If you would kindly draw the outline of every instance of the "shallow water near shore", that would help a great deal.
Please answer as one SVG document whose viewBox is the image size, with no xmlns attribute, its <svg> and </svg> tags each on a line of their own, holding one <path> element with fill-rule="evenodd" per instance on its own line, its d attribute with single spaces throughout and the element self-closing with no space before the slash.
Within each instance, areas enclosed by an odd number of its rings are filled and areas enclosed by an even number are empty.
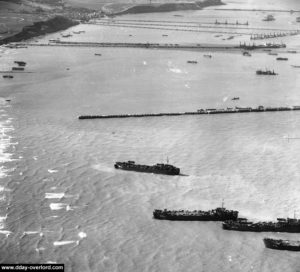
<svg viewBox="0 0 300 272">
<path fill-rule="evenodd" d="M 278 217 L 299 216 L 300 201 L 298 195 L 300 170 L 299 139 L 299 112 L 272 112 L 235 115 L 194 116 L 80 121 L 76 118 L 82 114 L 104 114 L 191 111 L 201 108 L 222 108 L 240 106 L 285 106 L 300 105 L 298 90 L 300 71 L 290 65 L 300 65 L 300 54 L 290 54 L 287 50 L 299 50 L 299 35 L 281 39 L 289 45 L 286 50 L 279 50 L 279 55 L 290 58 L 287 62 L 279 62 L 267 52 L 251 52 L 252 57 L 244 57 L 240 51 L 209 52 L 213 58 L 205 58 L 203 51 L 156 50 L 108 48 L 32 47 L 21 49 L 1 49 L 1 72 L 11 68 L 15 60 L 27 61 L 26 71 L 32 73 L 15 73 L 13 81 L 1 79 L 0 124 L 1 136 L 0 223 L 1 250 L 0 259 L 2 263 L 50 262 L 65 263 L 66 271 L 276 271 L 297 271 L 300 265 L 297 253 L 265 249 L 262 239 L 267 236 L 298 240 L 298 234 L 282 234 L 244 233 L 223 231 L 219 222 L 180 222 L 160 221 L 152 219 L 152 211 L 157 208 L 203 210 L 217 208 L 224 198 L 226 208 L 239 210 L 241 216 L 256 220 L 274 220 Z M 229 43 L 250 42 L 247 35 L 224 41 L 213 34 L 175 32 L 162 30 L 108 27 L 92 25 L 80 25 L 62 33 L 83 30 L 87 32 L 64 39 L 79 41 L 120 41 L 182 43 L 194 42 Z M 120 171 L 113 168 L 114 161 L 134 160 L 139 163 L 152 164 L 166 161 L 167 157 L 185 176 L 166 176 Z M 179 12 L 184 17 L 174 17 L 174 13 L 166 14 L 128 15 L 121 18 L 155 20 L 163 17 L 167 20 L 216 20 L 210 15 L 215 11 Z M 276 21 L 266 27 L 296 28 L 295 14 L 275 14 Z M 265 68 L 274 69 L 279 75 L 275 77 L 257 77 L 254 71 Z M 252 25 L 259 25 L 265 13 L 250 14 L 248 19 Z M 64 40 L 60 32 L 37 39 L 39 44 L 58 37 Z M 227 20 L 243 19 L 240 13 L 226 11 Z M 187 60 L 198 60 L 196 65 L 187 64 Z M 297 9 L 293 4 L 288 7 L 281 8 Z M 225 19 L 216 11 L 220 20 Z M 241 97 L 233 102 L 232 97 Z"/>
</svg>

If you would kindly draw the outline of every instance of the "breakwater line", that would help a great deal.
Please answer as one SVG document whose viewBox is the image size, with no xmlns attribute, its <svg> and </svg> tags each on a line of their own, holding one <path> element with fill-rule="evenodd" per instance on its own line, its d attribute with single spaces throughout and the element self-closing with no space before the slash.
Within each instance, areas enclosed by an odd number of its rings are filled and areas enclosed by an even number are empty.
<svg viewBox="0 0 300 272">
<path fill-rule="evenodd" d="M 284 44 L 276 44 L 272 43 L 264 44 L 245 44 L 247 43 L 236 45 L 212 44 L 172 44 L 168 43 L 164 44 L 160 43 L 116 43 L 104 42 L 105 43 L 90 42 L 59 41 L 57 41 L 51 41 L 48 43 L 20 43 L 16 46 L 23 46 L 23 45 L 36 47 L 37 46 L 51 46 L 80 47 L 105 47 L 128 48 L 135 48 L 158 49 L 197 49 L 220 50 L 225 50 L 234 49 L 239 50 L 274 49 L 284 48 L 287 46 Z"/>
<path fill-rule="evenodd" d="M 265 112 L 288 111 L 296 111 L 300 110 L 300 106 L 284 107 L 266 107 L 260 106 L 256 108 L 253 108 L 249 107 L 243 108 L 239 107 L 222 109 L 200 109 L 196 111 L 192 112 L 185 112 L 161 113 L 129 114 L 102 115 L 82 115 L 77 118 L 81 120 L 88 119 L 99 119 L 122 118 L 130 118 L 153 117 L 172 116 L 193 115 L 197 115 L 220 114 L 225 114 L 244 113 Z"/>
</svg>

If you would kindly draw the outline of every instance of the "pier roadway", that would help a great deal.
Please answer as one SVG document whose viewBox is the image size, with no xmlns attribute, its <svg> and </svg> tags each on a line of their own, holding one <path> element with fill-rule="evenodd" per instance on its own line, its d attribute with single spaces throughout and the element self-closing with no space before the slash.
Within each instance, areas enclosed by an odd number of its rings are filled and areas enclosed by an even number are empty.
<svg viewBox="0 0 300 272">
<path fill-rule="evenodd" d="M 81 120 L 86 119 L 98 119 L 121 118 L 132 118 L 151 117 L 174 116 L 190 115 L 221 114 L 247 113 L 262 112 L 288 111 L 298 111 L 300 110 L 300 106 L 284 107 L 268 107 L 264 108 L 263 106 L 259 106 L 258 108 L 243 108 L 235 107 L 237 108 L 217 109 L 201 109 L 195 112 L 186 112 L 164 113 L 142 114 L 128 114 L 106 115 L 82 115 L 77 118 Z"/>
<path fill-rule="evenodd" d="M 220 8 L 216 8 L 212 10 L 227 11 L 240 11 L 244 12 L 244 11 L 261 12 L 281 12 L 296 13 L 300 13 L 300 10 L 286 10 L 270 9 L 237 9 L 239 8 L 233 9 Z"/>
<path fill-rule="evenodd" d="M 86 24 L 93 24 L 97 25 L 98 22 L 104 22 L 112 24 L 116 23 L 129 24 L 141 25 L 160 26 L 184 27 L 199 28 L 204 28 L 237 29 L 249 30 L 268 31 L 272 32 L 276 31 L 280 31 L 285 32 L 296 31 L 299 29 L 275 28 L 251 27 L 250 24 L 248 25 L 245 23 L 238 22 L 238 23 L 227 22 L 227 23 L 221 21 L 213 22 L 205 22 L 201 21 L 197 22 L 193 21 L 179 21 L 157 20 L 148 20 L 126 19 L 111 19 L 101 18 L 103 19 L 92 20 Z"/>
<path fill-rule="evenodd" d="M 221 31 L 220 28 L 217 30 L 207 30 L 213 28 L 211 27 L 205 27 L 208 29 L 194 29 L 170 27 L 166 26 L 167 27 L 163 27 L 147 25 L 142 26 L 137 24 L 117 23 L 97 22 L 99 23 L 92 23 L 90 24 L 96 25 L 107 26 L 111 27 L 134 28 L 148 29 L 161 30 L 180 31 L 188 32 L 207 33 L 220 33 L 225 34 L 244 35 L 250 35 L 252 34 L 248 32 L 226 31 Z M 221 28 L 225 30 L 227 29 L 225 28 Z"/>
<path fill-rule="evenodd" d="M 213 50 L 217 51 L 240 50 L 253 50 L 276 49 L 280 49 L 285 48 L 285 45 L 268 44 L 266 45 L 249 45 L 245 44 L 235 45 L 210 44 L 178 44 L 164 43 L 166 44 L 158 43 L 114 43 L 106 42 L 108 43 L 85 42 L 72 42 L 56 40 L 57 41 L 50 41 L 47 43 L 16 43 L 13 48 L 20 48 L 29 46 L 34 47 L 38 46 L 57 47 L 97 47 L 134 48 L 157 49 L 195 50 Z"/>
</svg>

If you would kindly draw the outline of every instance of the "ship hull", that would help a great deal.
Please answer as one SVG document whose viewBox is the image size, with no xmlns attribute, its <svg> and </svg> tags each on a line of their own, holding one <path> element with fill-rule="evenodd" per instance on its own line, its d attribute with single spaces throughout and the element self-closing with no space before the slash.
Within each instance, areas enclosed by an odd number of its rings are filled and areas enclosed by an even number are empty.
<svg viewBox="0 0 300 272">
<path fill-rule="evenodd" d="M 233 220 L 237 220 L 233 217 L 227 217 L 209 216 L 164 216 L 154 215 L 153 217 L 156 219 L 162 220 L 181 221 L 218 221 Z"/>
<path fill-rule="evenodd" d="M 229 220 L 233 221 L 237 220 L 238 216 L 238 211 L 228 210 L 224 208 L 216 208 L 218 209 L 207 211 L 182 211 L 158 210 L 154 210 L 153 214 L 153 218 L 156 219 L 161 220 L 182 221 L 222 221 Z"/>
<path fill-rule="evenodd" d="M 232 225 L 225 223 L 223 223 L 223 229 L 226 230 L 238 231 L 251 232 L 277 232 L 296 233 L 300 233 L 300 226 L 294 227 L 282 227 L 270 226 L 266 227 L 262 226 L 261 227 L 253 226 L 244 226 L 246 225 L 238 226 Z"/>
<path fill-rule="evenodd" d="M 151 166 L 147 168 L 142 168 L 134 167 L 129 168 L 115 164 L 115 168 L 120 170 L 131 171 L 137 172 L 150 173 L 156 174 L 171 175 L 179 175 L 180 173 L 180 171 L 171 171 L 156 169 L 152 167 Z"/>
<path fill-rule="evenodd" d="M 298 242 L 298 245 L 289 245 L 288 242 L 283 243 L 277 240 L 269 239 L 264 239 L 264 243 L 266 248 L 278 250 L 298 251 L 300 251 L 300 246 Z"/>
</svg>

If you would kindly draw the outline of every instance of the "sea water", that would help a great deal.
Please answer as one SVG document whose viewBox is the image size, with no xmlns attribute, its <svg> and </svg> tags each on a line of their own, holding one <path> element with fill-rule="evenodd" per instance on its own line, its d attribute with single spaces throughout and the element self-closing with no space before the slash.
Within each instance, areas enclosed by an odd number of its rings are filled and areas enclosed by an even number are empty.
<svg viewBox="0 0 300 272">
<path fill-rule="evenodd" d="M 279 55 L 289 57 L 288 62 L 279 62 L 267 52 L 252 52 L 252 57 L 243 57 L 240 51 L 220 52 L 211 51 L 212 58 L 203 58 L 203 51 L 101 48 L 35 47 L 19 49 L 1 48 L 1 71 L 12 68 L 16 59 L 28 62 L 24 73 L 15 73 L 12 80 L 1 79 L 0 124 L 0 152 L 1 168 L 0 191 L 0 226 L 1 246 L 0 263 L 64 263 L 68 271 L 298 271 L 300 263 L 297 253 L 270 250 L 265 248 L 262 240 L 266 234 L 223 231 L 220 222 L 175 222 L 154 220 L 151 213 L 155 209 L 212 209 L 218 207 L 224 198 L 226 208 L 239 210 L 241 216 L 256 220 L 274 220 L 279 217 L 299 215 L 300 141 L 299 112 L 274 112 L 226 115 L 209 115 L 130 119 L 78 120 L 78 116 L 84 114 L 108 114 L 192 111 L 202 108 L 222 108 L 240 106 L 285 106 L 300 105 L 299 86 L 300 71 L 290 65 L 300 65 L 300 55 L 280 51 Z M 178 43 L 199 42 L 223 43 L 223 38 L 208 34 L 80 25 L 62 33 L 83 30 L 87 32 L 68 38 L 77 41 L 128 41 L 131 37 L 136 41 Z M 167 176 L 114 170 L 114 162 L 132 160 L 149 165 L 166 161 L 168 157 L 170 163 L 180 168 L 184 176 Z M 215 12 L 220 20 L 242 18 L 238 12 L 210 10 L 179 12 L 184 17 L 173 17 L 179 13 L 138 15 L 127 15 L 127 18 L 156 20 L 162 18 L 172 20 L 216 20 L 210 16 Z M 266 26 L 272 28 L 275 24 L 285 29 L 295 28 L 295 14 L 275 13 L 276 21 Z M 266 14 L 261 12 L 248 13 L 249 24 L 259 25 Z M 265 68 L 274 69 L 279 75 L 275 77 L 258 77 L 254 71 Z M 281 39 L 293 50 L 299 50 L 298 35 Z M 272 233 L 268 235 L 277 238 L 299 239 L 297 234 Z M 61 37 L 61 32 L 37 39 L 39 44 L 54 38 Z M 225 41 L 234 45 L 243 39 L 250 42 L 248 35 Z M 297 9 L 292 0 L 290 7 L 283 4 L 282 8 Z M 245 6 L 230 3 L 225 8 Z M 186 60 L 198 60 L 196 65 L 188 64 Z M 162 33 L 168 33 L 168 37 L 162 37 Z M 233 102 L 232 97 L 241 97 Z"/>
</svg>

